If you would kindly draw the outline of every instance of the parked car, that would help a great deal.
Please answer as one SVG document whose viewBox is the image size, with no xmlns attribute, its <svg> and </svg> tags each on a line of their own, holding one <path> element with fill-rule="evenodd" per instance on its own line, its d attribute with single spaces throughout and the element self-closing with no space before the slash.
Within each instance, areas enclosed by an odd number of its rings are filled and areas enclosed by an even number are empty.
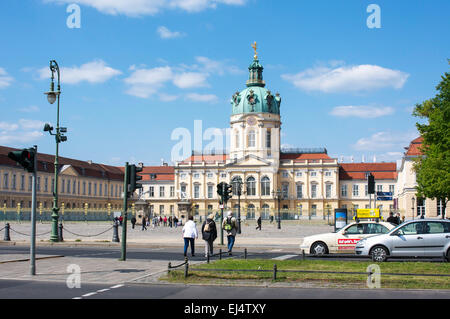
<svg viewBox="0 0 450 319">
<path fill-rule="evenodd" d="M 358 222 L 354 222 L 345 226 L 336 232 L 322 234 L 305 237 L 300 245 L 300 249 L 305 251 L 305 252 L 316 256 L 333 253 L 353 253 L 357 242 L 364 238 L 380 234 L 384 234 L 387 233 L 396 226 L 390 223 L 379 221 L 381 222 L 371 221 L 360 221 Z"/>
<path fill-rule="evenodd" d="M 355 250 L 357 255 L 366 256 L 370 256 L 374 262 L 382 262 L 392 257 L 443 257 L 450 261 L 450 220 L 426 219 L 419 219 L 406 222 L 396 227 L 386 234 L 362 240 L 357 243 Z"/>
</svg>

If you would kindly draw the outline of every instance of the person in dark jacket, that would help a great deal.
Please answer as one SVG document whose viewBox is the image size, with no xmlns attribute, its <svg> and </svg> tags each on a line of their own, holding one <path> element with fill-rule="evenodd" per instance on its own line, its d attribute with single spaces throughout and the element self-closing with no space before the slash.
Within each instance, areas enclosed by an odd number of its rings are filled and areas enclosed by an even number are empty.
<svg viewBox="0 0 450 319">
<path fill-rule="evenodd" d="M 135 228 L 136 220 L 135 216 L 134 215 L 131 219 L 132 229 L 134 229 Z"/>
<path fill-rule="evenodd" d="M 257 220 L 257 225 L 256 229 L 262 230 L 261 229 L 261 216 L 259 216 L 259 218 Z"/>
<path fill-rule="evenodd" d="M 217 230 L 216 225 L 214 221 L 214 214 L 210 214 L 204 222 L 203 222 L 201 230 L 202 234 L 202 238 L 205 242 L 205 257 L 212 256 L 213 254 L 213 243 L 214 241 L 217 237 Z"/>
</svg>

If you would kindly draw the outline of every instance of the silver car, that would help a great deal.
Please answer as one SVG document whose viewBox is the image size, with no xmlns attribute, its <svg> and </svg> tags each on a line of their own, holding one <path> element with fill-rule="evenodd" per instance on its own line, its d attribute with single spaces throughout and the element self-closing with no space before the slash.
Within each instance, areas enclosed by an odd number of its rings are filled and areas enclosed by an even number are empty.
<svg viewBox="0 0 450 319">
<path fill-rule="evenodd" d="M 360 240 L 355 247 L 355 254 L 363 256 L 370 256 L 374 262 L 382 262 L 392 257 L 443 257 L 450 262 L 450 220 L 426 219 L 419 219 L 406 222 L 396 227 L 386 234 L 375 236 Z"/>
</svg>

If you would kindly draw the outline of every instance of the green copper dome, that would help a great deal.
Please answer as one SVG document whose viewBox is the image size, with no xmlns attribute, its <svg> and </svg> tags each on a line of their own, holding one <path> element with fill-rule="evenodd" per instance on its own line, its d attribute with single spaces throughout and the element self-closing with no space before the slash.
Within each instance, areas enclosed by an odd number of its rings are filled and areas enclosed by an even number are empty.
<svg viewBox="0 0 450 319">
<path fill-rule="evenodd" d="M 262 76 L 263 68 L 256 56 L 249 68 L 249 78 L 246 84 L 247 88 L 240 92 L 236 92 L 232 97 L 231 103 L 232 105 L 232 115 L 244 113 L 265 113 L 280 114 L 281 97 L 278 93 L 274 96 L 271 91 L 265 88 L 265 83 Z"/>
</svg>

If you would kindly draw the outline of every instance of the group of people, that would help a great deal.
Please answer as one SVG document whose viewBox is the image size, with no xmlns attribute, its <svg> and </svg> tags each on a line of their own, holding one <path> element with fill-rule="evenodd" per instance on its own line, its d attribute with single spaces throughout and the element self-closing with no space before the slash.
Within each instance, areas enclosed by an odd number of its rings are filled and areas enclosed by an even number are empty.
<svg viewBox="0 0 450 319">
<path fill-rule="evenodd" d="M 160 216 L 158 217 L 156 216 L 152 218 L 152 227 L 154 228 L 162 225 L 165 227 L 169 226 L 168 227 L 172 228 L 174 225 L 175 229 L 179 224 L 180 222 L 176 216 L 172 217 L 173 216 L 169 216 L 169 218 Z M 150 226 L 150 221 L 148 217 L 144 216 L 142 218 L 142 230 L 147 230 L 147 227 Z M 136 218 L 134 215 L 131 219 L 132 229 L 134 229 L 137 222 Z"/>
<path fill-rule="evenodd" d="M 394 215 L 393 211 L 392 213 L 391 211 L 390 214 L 386 221 L 396 225 L 398 225 L 404 222 L 405 220 L 405 216 L 401 216 L 403 217 L 400 219 L 400 215 L 398 213 Z"/>
<path fill-rule="evenodd" d="M 215 214 L 210 214 L 201 226 L 201 234 L 205 244 L 205 257 L 212 256 L 213 254 L 213 244 L 217 236 L 217 227 L 214 220 Z M 193 220 L 193 216 L 189 216 L 188 220 L 182 230 L 182 235 L 184 239 L 184 256 L 186 256 L 189 245 L 191 249 L 191 255 L 195 257 L 195 239 L 198 239 L 199 235 L 196 224 Z M 228 255 L 232 256 L 232 250 L 235 242 L 235 238 L 238 228 L 236 219 L 231 211 L 229 211 L 227 217 L 223 221 L 221 227 L 226 232 L 227 238 Z"/>
</svg>

